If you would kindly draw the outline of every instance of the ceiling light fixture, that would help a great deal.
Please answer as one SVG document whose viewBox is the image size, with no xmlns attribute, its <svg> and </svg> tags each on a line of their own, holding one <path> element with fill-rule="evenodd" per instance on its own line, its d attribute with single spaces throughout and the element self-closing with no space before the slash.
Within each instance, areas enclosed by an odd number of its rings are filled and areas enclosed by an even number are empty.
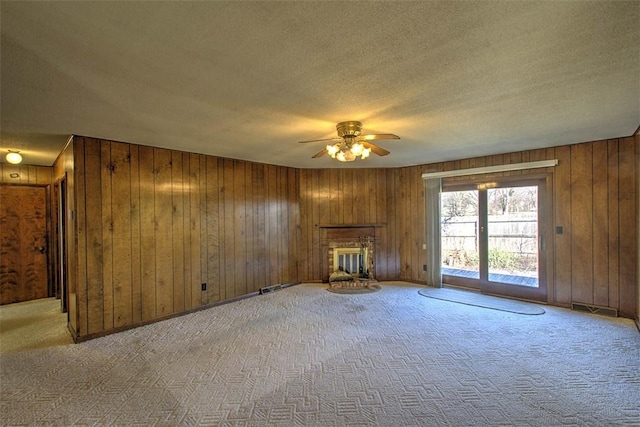
<svg viewBox="0 0 640 427">
<path fill-rule="evenodd" d="M 361 134 L 362 123 L 358 121 L 345 121 L 337 124 L 336 127 L 338 137 L 322 139 L 299 141 L 301 143 L 330 142 L 323 150 L 315 154 L 312 158 L 317 158 L 327 154 L 331 157 L 341 162 L 350 162 L 354 161 L 359 157 L 365 160 L 372 152 L 379 156 L 385 156 L 391 153 L 369 141 L 388 139 L 400 139 L 399 136 L 392 134 Z"/>
<path fill-rule="evenodd" d="M 354 161 L 359 157 L 362 159 L 366 159 L 371 154 L 371 148 L 365 148 L 364 145 L 356 140 L 357 136 L 355 135 L 343 135 L 343 141 L 335 144 L 326 145 L 326 150 L 330 157 L 334 158 L 342 162 L 349 162 Z"/>
<path fill-rule="evenodd" d="M 8 150 L 9 151 L 5 158 L 6 158 L 6 161 L 12 164 L 19 164 L 21 163 L 23 159 L 21 155 L 20 155 L 18 151 L 14 151 Z"/>
</svg>

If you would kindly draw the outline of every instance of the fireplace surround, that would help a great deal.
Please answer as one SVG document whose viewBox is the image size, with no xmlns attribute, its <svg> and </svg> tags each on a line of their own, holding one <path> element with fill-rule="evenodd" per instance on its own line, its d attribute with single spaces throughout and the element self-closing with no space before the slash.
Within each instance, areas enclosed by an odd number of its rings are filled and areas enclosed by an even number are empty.
<svg viewBox="0 0 640 427">
<path fill-rule="evenodd" d="M 365 225 L 328 225 L 320 226 L 321 230 L 322 258 L 321 262 L 322 280 L 328 282 L 329 276 L 339 268 L 338 264 L 340 255 L 352 254 L 357 253 L 357 258 L 362 260 L 355 272 L 350 262 L 349 272 L 355 277 L 360 277 L 364 279 L 374 280 L 375 276 L 375 254 L 376 228 L 381 225 L 369 224 Z M 360 264 L 363 268 L 360 272 Z M 354 256 L 349 259 L 353 260 Z"/>
</svg>

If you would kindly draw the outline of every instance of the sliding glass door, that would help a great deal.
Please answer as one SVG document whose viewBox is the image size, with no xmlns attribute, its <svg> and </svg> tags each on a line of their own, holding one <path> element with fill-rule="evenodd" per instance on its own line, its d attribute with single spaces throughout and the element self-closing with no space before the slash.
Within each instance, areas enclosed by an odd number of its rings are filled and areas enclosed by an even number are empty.
<svg viewBox="0 0 640 427">
<path fill-rule="evenodd" d="M 444 283 L 477 288 L 484 292 L 520 298 L 540 300 L 546 299 L 546 285 L 544 243 L 545 228 L 543 219 L 548 217 L 545 212 L 545 179 L 511 179 L 506 181 L 443 187 L 441 198 L 441 235 L 442 271 Z"/>
</svg>

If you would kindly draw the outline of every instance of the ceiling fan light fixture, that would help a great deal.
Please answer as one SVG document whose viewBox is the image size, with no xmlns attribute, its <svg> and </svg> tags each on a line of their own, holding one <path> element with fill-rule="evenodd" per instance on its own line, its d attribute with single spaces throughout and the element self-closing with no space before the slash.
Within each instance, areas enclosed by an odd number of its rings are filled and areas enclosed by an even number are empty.
<svg viewBox="0 0 640 427">
<path fill-rule="evenodd" d="M 5 158 L 8 163 L 15 164 L 19 164 L 21 163 L 23 159 L 19 152 L 9 150 L 9 151 Z"/>
<path fill-rule="evenodd" d="M 368 141 L 376 140 L 393 139 L 400 139 L 399 136 L 392 134 L 380 134 L 364 135 L 361 133 L 362 123 L 358 121 L 345 121 L 337 124 L 336 127 L 338 138 L 332 138 L 302 141 L 298 143 L 329 142 L 322 151 L 315 154 L 312 158 L 318 158 L 328 153 L 328 156 L 341 162 L 350 162 L 355 161 L 359 156 L 362 160 L 368 158 L 372 152 L 379 156 L 387 156 L 390 152 Z"/>
<path fill-rule="evenodd" d="M 335 144 L 333 145 L 327 145 L 326 147 L 327 153 L 331 156 L 329 157 L 335 158 L 337 153 L 340 151 L 340 146 L 339 144 Z"/>
<path fill-rule="evenodd" d="M 364 149 L 364 145 L 360 143 L 356 142 L 351 147 L 351 151 L 354 155 L 359 156 L 363 153 Z"/>
<path fill-rule="evenodd" d="M 344 143 L 339 143 L 332 145 L 326 145 L 327 154 L 332 158 L 334 158 L 341 162 L 350 162 L 355 161 L 359 156 L 363 159 L 367 158 L 371 152 L 371 148 L 364 148 L 363 144 L 357 143 L 352 144 Z"/>
<path fill-rule="evenodd" d="M 349 162 L 356 160 L 356 156 L 357 157 L 351 150 L 347 150 L 345 151 L 344 152 L 344 156 L 346 161 Z"/>
</svg>

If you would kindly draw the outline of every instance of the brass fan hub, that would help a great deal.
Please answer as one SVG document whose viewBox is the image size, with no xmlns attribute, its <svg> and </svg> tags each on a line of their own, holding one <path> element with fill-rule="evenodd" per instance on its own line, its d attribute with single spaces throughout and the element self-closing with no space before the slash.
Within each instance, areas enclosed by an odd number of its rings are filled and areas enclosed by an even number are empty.
<svg viewBox="0 0 640 427">
<path fill-rule="evenodd" d="M 339 123 L 336 125 L 337 133 L 339 137 L 350 136 L 358 136 L 361 134 L 362 124 L 360 121 L 345 121 Z"/>
</svg>

